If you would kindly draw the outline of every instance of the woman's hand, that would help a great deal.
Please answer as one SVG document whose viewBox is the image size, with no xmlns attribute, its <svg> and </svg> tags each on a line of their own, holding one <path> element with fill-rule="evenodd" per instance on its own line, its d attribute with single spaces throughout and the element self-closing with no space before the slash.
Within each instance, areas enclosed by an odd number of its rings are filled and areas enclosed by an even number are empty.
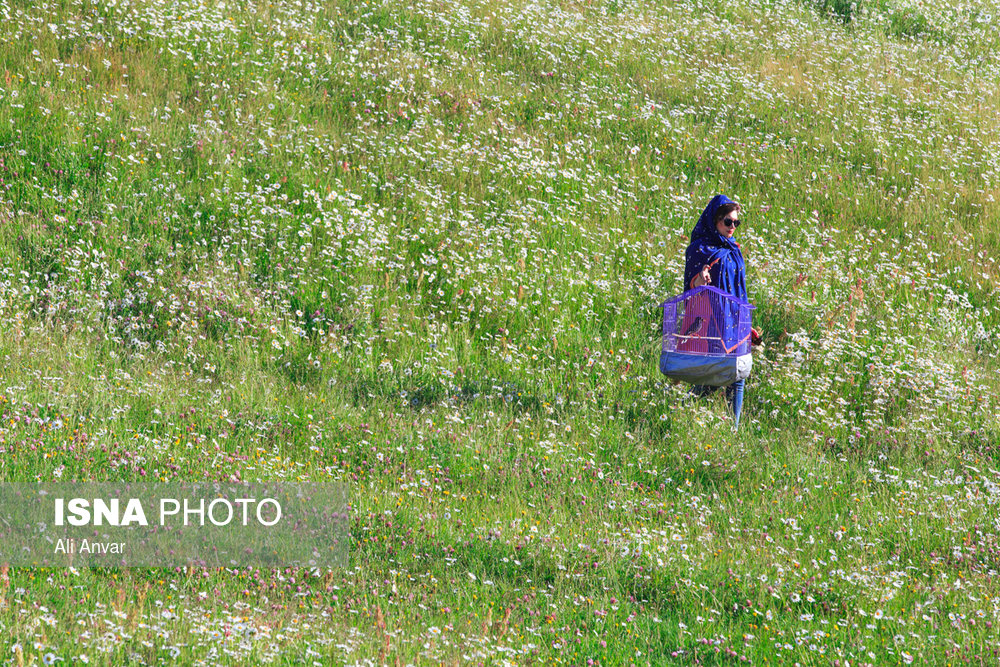
<svg viewBox="0 0 1000 667">
<path fill-rule="evenodd" d="M 711 266 L 706 264 L 703 267 L 700 273 L 695 276 L 692 281 L 692 287 L 699 287 L 707 284 L 711 284 L 711 279 L 710 270 Z"/>
</svg>

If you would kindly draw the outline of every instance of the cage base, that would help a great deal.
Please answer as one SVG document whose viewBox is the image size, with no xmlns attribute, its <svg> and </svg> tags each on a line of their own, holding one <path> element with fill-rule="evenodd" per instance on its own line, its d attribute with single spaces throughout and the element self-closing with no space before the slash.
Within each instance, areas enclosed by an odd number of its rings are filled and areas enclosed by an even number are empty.
<svg viewBox="0 0 1000 667">
<path fill-rule="evenodd" d="M 665 376 L 693 384 L 713 386 L 726 386 L 749 376 L 752 366 L 752 354 L 717 356 L 676 352 L 661 352 L 660 369 Z"/>
</svg>

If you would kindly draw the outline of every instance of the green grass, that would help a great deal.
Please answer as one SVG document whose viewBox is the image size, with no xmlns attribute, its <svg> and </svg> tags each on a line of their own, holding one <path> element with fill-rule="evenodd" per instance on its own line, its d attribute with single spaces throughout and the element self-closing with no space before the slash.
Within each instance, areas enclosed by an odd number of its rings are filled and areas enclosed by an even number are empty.
<svg viewBox="0 0 1000 667">
<path fill-rule="evenodd" d="M 890 2 L 577 3 L 277 3 L 249 6 L 146 3 L 111 6 L 69 0 L 45 6 L 14 3 L 3 19 L 0 125 L 0 482 L 296 478 L 347 483 L 351 493 L 351 564 L 340 571 L 0 569 L 0 656 L 17 665 L 59 660 L 91 663 L 628 664 L 870 664 L 988 662 L 995 659 L 997 532 L 994 508 L 1000 435 L 997 172 L 998 44 L 989 1 L 957 8 Z M 733 434 L 721 394 L 697 401 L 658 374 L 660 303 L 680 291 L 684 247 L 704 204 L 719 191 L 742 203 L 750 293 L 766 345 L 756 351 L 740 431 Z"/>
</svg>

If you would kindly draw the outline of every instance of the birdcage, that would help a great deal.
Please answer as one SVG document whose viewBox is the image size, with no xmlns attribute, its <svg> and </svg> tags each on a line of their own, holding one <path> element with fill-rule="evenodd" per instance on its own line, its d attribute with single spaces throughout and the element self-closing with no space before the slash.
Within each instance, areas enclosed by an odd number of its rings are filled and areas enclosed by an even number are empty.
<svg viewBox="0 0 1000 667">
<path fill-rule="evenodd" d="M 752 363 L 751 346 L 752 305 L 715 287 L 706 285 L 692 289 L 662 304 L 663 312 L 662 347 L 660 369 L 666 376 L 694 384 L 716 386 L 726 386 L 749 375 Z"/>
</svg>

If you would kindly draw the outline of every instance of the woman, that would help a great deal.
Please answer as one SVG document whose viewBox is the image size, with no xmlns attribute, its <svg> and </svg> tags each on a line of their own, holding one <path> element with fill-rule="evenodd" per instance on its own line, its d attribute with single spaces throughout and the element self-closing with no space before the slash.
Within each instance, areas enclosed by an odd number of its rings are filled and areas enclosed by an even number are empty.
<svg viewBox="0 0 1000 667">
<path fill-rule="evenodd" d="M 739 216 L 741 206 L 724 195 L 715 195 L 705 208 L 691 234 L 691 241 L 687 249 L 684 280 L 685 291 L 708 283 L 748 303 L 745 273 L 745 263 L 740 247 L 733 238 L 736 229 L 740 223 Z M 744 384 L 742 379 L 726 387 L 726 394 L 732 408 L 735 430 L 738 426 L 742 407 Z M 696 385 L 692 391 L 698 395 L 707 395 L 718 388 Z M 751 345 L 760 344 L 760 333 L 755 329 L 751 329 Z"/>
</svg>

